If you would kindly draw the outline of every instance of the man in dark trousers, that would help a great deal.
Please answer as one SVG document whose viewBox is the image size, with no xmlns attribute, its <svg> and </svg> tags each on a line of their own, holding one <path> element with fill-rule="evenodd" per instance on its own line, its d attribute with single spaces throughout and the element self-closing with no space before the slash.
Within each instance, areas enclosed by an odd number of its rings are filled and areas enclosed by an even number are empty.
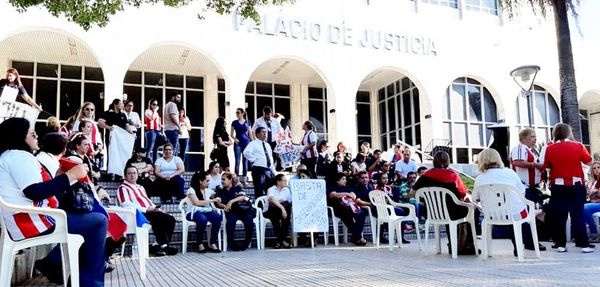
<svg viewBox="0 0 600 287">
<path fill-rule="evenodd" d="M 272 150 L 270 146 L 266 141 L 267 135 L 267 130 L 262 127 L 258 127 L 255 132 L 256 139 L 250 142 L 244 151 L 243 156 L 253 165 L 251 170 L 252 174 L 255 196 L 256 198 L 266 194 L 266 190 L 271 186 L 275 171 L 275 167 L 272 154 Z"/>
</svg>

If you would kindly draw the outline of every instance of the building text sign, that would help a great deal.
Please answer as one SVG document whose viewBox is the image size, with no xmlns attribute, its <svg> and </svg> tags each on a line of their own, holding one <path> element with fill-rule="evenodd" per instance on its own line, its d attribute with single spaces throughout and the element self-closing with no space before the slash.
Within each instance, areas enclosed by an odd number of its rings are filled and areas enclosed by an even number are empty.
<svg viewBox="0 0 600 287">
<path fill-rule="evenodd" d="M 402 32 L 379 31 L 370 29 L 356 29 L 346 24 L 326 24 L 297 19 L 290 19 L 283 17 L 270 17 L 264 14 L 261 18 L 261 23 L 257 24 L 251 20 L 242 20 L 241 15 L 233 14 L 233 26 L 235 31 L 245 31 L 262 35 L 307 41 L 320 42 L 348 46 L 355 46 L 366 48 L 381 50 L 386 50 L 419 55 L 436 56 L 438 52 L 434 39 L 427 37 L 410 35 Z"/>
</svg>

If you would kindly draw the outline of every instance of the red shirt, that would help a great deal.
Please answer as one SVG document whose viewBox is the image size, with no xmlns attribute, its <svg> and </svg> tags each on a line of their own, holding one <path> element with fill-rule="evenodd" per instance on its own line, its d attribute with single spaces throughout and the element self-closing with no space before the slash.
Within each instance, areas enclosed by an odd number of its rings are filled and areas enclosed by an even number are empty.
<svg viewBox="0 0 600 287">
<path fill-rule="evenodd" d="M 574 185 L 573 178 L 575 177 L 579 178 L 579 183 L 584 184 L 584 174 L 581 164 L 591 162 L 592 158 L 586 148 L 580 142 L 565 140 L 567 141 L 558 141 L 553 144 L 548 146 L 545 155 L 544 168 L 550 168 L 550 180 L 553 184 L 557 178 L 562 178 L 564 185 L 570 186 Z"/>
</svg>

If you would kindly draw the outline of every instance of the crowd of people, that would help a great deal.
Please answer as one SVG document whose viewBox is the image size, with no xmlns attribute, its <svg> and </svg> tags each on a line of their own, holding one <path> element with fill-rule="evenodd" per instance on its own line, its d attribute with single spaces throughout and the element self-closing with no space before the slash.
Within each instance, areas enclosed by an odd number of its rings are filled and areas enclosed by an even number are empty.
<svg viewBox="0 0 600 287">
<path fill-rule="evenodd" d="M 255 199 L 265 195 L 266 202 L 259 211 L 272 222 L 276 237 L 272 248 L 292 248 L 290 234 L 292 197 L 287 178 L 278 166 L 277 142 L 287 135 L 270 107 L 264 107 L 262 116 L 251 125 L 242 108 L 236 110 L 236 120 L 231 123 L 229 134 L 225 118 L 216 118 L 213 136 L 215 147 L 207 170 L 194 172 L 187 192 L 184 177 L 190 123 L 179 103 L 182 96 L 174 94 L 160 116 L 157 100 L 151 98 L 143 120 L 133 110 L 133 101 L 114 100 L 110 109 L 96 119 L 94 103 L 86 102 L 66 124 L 59 128 L 54 119 L 49 119 L 49 129 L 38 147 L 38 136 L 25 118 L 11 118 L 0 123 L 0 133 L 13 135 L 0 143 L 0 197 L 5 201 L 14 204 L 66 209 L 69 233 L 81 234 L 84 238 L 80 262 L 81 286 L 103 286 L 104 272 L 114 268 L 109 258 L 113 251 L 125 241 L 123 233 L 111 228 L 111 215 L 103 209 L 83 210 L 81 206 L 73 206 L 72 193 L 84 187 L 76 182 L 86 182 L 95 203 L 103 208 L 111 204 L 109 194 L 98 183 L 104 162 L 103 147 L 110 144 L 110 135 L 103 143 L 100 128 L 108 134 L 118 127 L 137 138 L 131 157 L 123 165 L 123 179 L 117 191 L 117 204 L 137 210 L 152 227 L 156 240 L 149 249 L 154 256 L 176 255 L 178 250 L 169 246 L 177 219 L 160 208 L 164 204 L 175 203 L 185 198 L 190 202 L 185 219 L 196 223 L 197 252 L 221 252 L 217 240 L 223 221 L 229 248 L 237 251 L 247 249 L 251 243 L 257 211 L 243 188 L 248 185 L 248 170 L 251 174 Z M 458 173 L 450 169 L 450 155 L 442 150 L 433 155 L 433 169 L 422 166 L 419 159 L 409 148 L 397 143 L 390 158 L 384 158 L 382 149 L 371 149 L 369 142 L 361 143 L 359 151 L 354 157 L 341 141 L 333 151 L 327 140 L 319 140 L 313 123 L 307 120 L 302 127 L 304 134 L 299 141 L 301 160 L 290 180 L 324 178 L 327 185 L 327 203 L 350 231 L 352 244 L 363 247 L 368 243 L 363 237 L 363 229 L 367 214 L 378 215 L 368 194 L 374 190 L 384 193 L 394 201 L 414 205 L 419 220 L 427 219 L 427 210 L 415 191 L 421 188 L 434 186 L 449 189 L 460 202 L 476 204 L 480 196 L 471 195 Z M 492 149 L 484 149 L 478 156 L 479 173 L 474 186 L 500 183 L 513 185 L 516 191 L 543 208 L 546 226 L 557 252 L 566 252 L 566 223 L 570 215 L 575 244 L 585 253 L 594 252 L 594 247 L 589 241 L 598 242 L 598 231 L 592 215 L 600 210 L 600 163 L 595 162 L 582 144 L 573 140 L 570 126 L 559 123 L 553 129 L 553 139 L 539 151 L 535 148 L 536 140 L 535 130 L 527 127 L 519 132 L 519 144 L 510 151 L 511 168 L 505 167 L 499 153 Z M 5 226 L 14 241 L 52 233 L 54 220 L 46 215 L 4 214 L 4 219 L 12 224 Z M 55 248 L 48 256 L 36 262 L 36 268 L 53 282 L 60 282 L 60 250 Z M 524 218 L 531 212 L 518 194 L 508 198 L 515 219 Z M 26 92 L 18 82 L 18 72 L 10 69 L 2 88 L 16 88 L 27 102 Z M 468 212 L 467 208 L 448 199 L 448 210 L 452 219 L 464 217 Z M 523 233 L 525 249 L 534 249 L 531 231 L 524 225 Z M 236 240 L 234 232 L 238 221 L 243 222 L 245 234 L 241 240 Z M 234 170 L 230 168 L 228 152 L 231 147 L 234 152 Z M 405 208 L 395 207 L 394 214 L 402 216 L 410 212 Z M 402 233 L 415 232 L 415 226 L 404 224 Z M 145 127 L 145 148 L 140 145 L 142 123 Z M 209 221 L 211 225 L 209 242 L 203 240 Z M 583 166 L 591 166 L 590 177 L 586 179 Z M 387 241 L 383 228 L 378 237 L 383 244 Z M 160 197 L 160 202 L 152 202 L 152 196 Z M 73 164 L 65 168 L 65 159 Z M 544 192 L 544 185 L 549 187 L 550 193 Z M 401 236 L 402 243 L 411 243 Z M 162 147 L 162 155 L 158 154 L 158 147 Z M 510 237 L 515 245 L 514 233 Z"/>
</svg>

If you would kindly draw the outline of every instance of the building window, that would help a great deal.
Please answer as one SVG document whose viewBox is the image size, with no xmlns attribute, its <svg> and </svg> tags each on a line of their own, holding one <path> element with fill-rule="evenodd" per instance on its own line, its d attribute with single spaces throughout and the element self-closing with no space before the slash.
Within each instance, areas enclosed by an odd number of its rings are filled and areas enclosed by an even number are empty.
<svg viewBox="0 0 600 287">
<path fill-rule="evenodd" d="M 453 8 L 458 8 L 458 0 L 421 0 L 422 3 L 427 3 L 435 5 L 443 6 Z"/>
<path fill-rule="evenodd" d="M 419 91 L 412 81 L 408 77 L 404 77 L 378 90 L 378 97 L 379 119 L 381 130 L 381 140 L 380 147 L 385 150 L 394 145 L 400 140 L 409 145 L 421 147 L 420 112 Z"/>
<path fill-rule="evenodd" d="M 497 113 L 496 104 L 487 88 L 486 88 L 479 82 L 470 78 L 457 78 L 447 89 L 444 100 L 443 119 L 443 125 L 444 137 L 451 140 L 453 162 L 458 163 L 472 163 L 474 156 L 489 145 L 492 132 L 486 127 L 497 122 Z"/>
<path fill-rule="evenodd" d="M 580 110 L 579 115 L 580 113 L 580 123 L 582 136 L 581 137 L 581 141 L 582 143 L 587 149 L 589 152 L 591 149 L 590 135 L 589 124 L 589 111 L 587 110 Z"/>
<path fill-rule="evenodd" d="M 323 88 L 309 87 L 308 90 L 309 119 L 315 125 L 317 134 L 320 140 L 327 140 L 327 125 L 328 127 L 327 118 L 327 89 Z"/>
<path fill-rule="evenodd" d="M 356 97 L 356 111 L 357 131 L 357 135 L 358 147 L 363 142 L 372 142 L 371 125 L 371 114 L 370 93 L 367 91 L 358 91 Z"/>
<path fill-rule="evenodd" d="M 245 95 L 247 117 L 253 125 L 255 120 L 263 115 L 262 111 L 265 106 L 270 106 L 274 113 L 278 113 L 284 116 L 286 119 L 281 121 L 281 126 L 285 128 L 290 120 L 291 103 L 290 96 L 290 86 L 288 85 L 271 83 L 257 82 L 248 82 L 246 89 L 246 97 Z"/>
<path fill-rule="evenodd" d="M 28 93 L 48 113 L 41 113 L 36 126 L 40 127 L 44 125 L 46 119 L 51 116 L 55 116 L 63 123 L 67 121 L 71 116 L 75 115 L 83 103 L 88 101 L 94 103 L 96 107 L 96 115 L 100 114 L 104 106 L 104 81 L 102 69 L 95 67 L 89 67 L 68 65 L 31 62 L 12 61 L 11 66 L 18 70 L 21 78 L 22 83 Z"/>
<path fill-rule="evenodd" d="M 477 11 L 490 14 L 493 15 L 498 15 L 498 5 L 496 0 L 466 0 L 465 3 L 465 8 L 468 10 Z"/>
<path fill-rule="evenodd" d="M 531 93 L 532 97 L 531 98 L 533 110 L 532 128 L 534 128 L 536 132 L 537 140 L 540 143 L 546 142 L 551 139 L 551 131 L 553 126 L 560 121 L 560 116 L 559 109 L 551 94 L 546 91 L 545 89 L 537 85 L 534 85 Z M 519 112 L 516 114 L 517 120 L 517 130 L 524 128 L 529 126 L 529 117 L 527 99 L 526 93 L 520 93 L 516 101 L 516 110 Z"/>
<path fill-rule="evenodd" d="M 225 80 L 223 79 L 218 79 L 218 111 L 219 117 L 223 117 L 224 118 L 226 117 L 225 112 L 226 114 L 225 107 L 226 97 Z"/>
<path fill-rule="evenodd" d="M 127 95 L 127 99 L 133 100 L 134 104 L 134 109 L 142 118 L 145 112 L 149 100 L 156 99 L 159 104 L 159 114 L 163 115 L 163 110 L 173 94 L 181 93 L 182 97 L 181 105 L 186 111 L 186 115 L 189 117 L 192 128 L 190 132 L 189 150 L 187 153 L 189 158 L 188 163 L 187 170 L 204 170 L 204 78 L 197 76 L 160 73 L 141 71 L 127 71 L 124 80 L 123 91 Z M 146 139 L 142 137 L 142 144 Z"/>
</svg>

